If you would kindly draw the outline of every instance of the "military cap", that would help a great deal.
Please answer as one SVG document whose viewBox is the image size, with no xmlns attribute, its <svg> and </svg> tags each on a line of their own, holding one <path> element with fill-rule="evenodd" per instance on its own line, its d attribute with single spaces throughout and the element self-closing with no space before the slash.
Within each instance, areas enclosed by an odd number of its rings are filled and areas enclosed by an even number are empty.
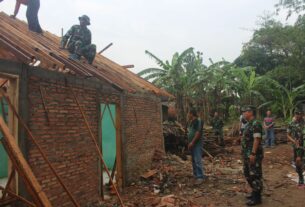
<svg viewBox="0 0 305 207">
<path fill-rule="evenodd" d="M 89 24 L 90 26 L 90 19 L 87 15 L 83 15 L 79 17 L 79 20 L 82 20 L 86 22 L 88 26 Z"/>
<path fill-rule="evenodd" d="M 255 112 L 256 111 L 256 107 L 252 105 L 247 105 L 243 106 L 241 110 L 242 110 L 242 112 L 250 111 Z"/>
</svg>

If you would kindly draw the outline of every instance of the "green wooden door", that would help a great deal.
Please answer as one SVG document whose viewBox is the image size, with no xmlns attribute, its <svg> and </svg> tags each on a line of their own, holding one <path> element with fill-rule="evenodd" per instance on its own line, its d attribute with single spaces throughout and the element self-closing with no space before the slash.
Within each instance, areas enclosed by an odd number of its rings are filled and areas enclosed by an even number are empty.
<svg viewBox="0 0 305 207">
<path fill-rule="evenodd" d="M 0 178 L 3 178 L 8 176 L 8 157 L 6 152 L 3 147 L 2 142 L 0 142 Z M 7 121 L 8 111 L 8 106 L 4 100 L 0 100 L 0 115 L 2 116 L 4 117 L 5 121 Z M 2 133 L 0 131 L 0 139 L 4 138 L 3 137 Z M 3 116 L 3 112 L 4 112 L 4 116 Z"/>
<path fill-rule="evenodd" d="M 102 149 L 103 157 L 105 161 L 108 168 L 112 170 L 116 157 L 116 130 L 115 126 L 116 114 L 116 106 L 113 104 L 108 104 L 108 106 L 105 104 L 101 104 L 102 120 L 101 118 L 102 136 Z"/>
</svg>

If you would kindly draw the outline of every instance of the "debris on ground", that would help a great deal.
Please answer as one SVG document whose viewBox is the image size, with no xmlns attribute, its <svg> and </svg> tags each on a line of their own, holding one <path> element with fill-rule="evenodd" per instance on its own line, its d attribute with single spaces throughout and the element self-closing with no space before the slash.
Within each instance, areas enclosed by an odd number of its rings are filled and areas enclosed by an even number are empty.
<svg viewBox="0 0 305 207">
<path fill-rule="evenodd" d="M 155 150 L 153 158 L 151 168 L 146 170 L 139 178 L 138 181 L 125 188 L 123 197 L 126 207 L 226 207 L 235 207 L 244 206 L 245 200 L 244 196 L 252 191 L 248 185 L 243 175 L 240 146 L 231 145 L 221 149 L 222 153 L 216 154 L 212 159 L 206 155 L 203 159 L 205 174 L 207 178 L 202 185 L 196 186 L 193 179 L 191 157 L 188 155 L 184 161 L 180 156 L 173 154 L 165 153 L 161 150 Z M 263 202 L 263 207 L 282 206 L 299 206 L 295 203 L 302 203 L 304 192 L 296 187 L 296 173 L 291 165 L 292 153 L 290 145 L 279 145 L 274 148 L 265 149 L 265 156 L 263 164 L 264 183 Z M 291 199 L 285 199 L 281 196 L 289 191 L 291 195 Z M 112 207 L 112 204 L 106 207 Z"/>
</svg>

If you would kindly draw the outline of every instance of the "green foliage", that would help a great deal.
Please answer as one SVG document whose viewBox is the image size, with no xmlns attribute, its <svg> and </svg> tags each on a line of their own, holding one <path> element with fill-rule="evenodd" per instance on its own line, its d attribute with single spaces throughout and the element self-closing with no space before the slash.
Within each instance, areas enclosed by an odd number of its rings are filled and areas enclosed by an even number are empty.
<svg viewBox="0 0 305 207">
<path fill-rule="evenodd" d="M 274 104 L 279 107 L 283 115 L 284 119 L 291 118 L 293 115 L 293 110 L 297 108 L 301 103 L 305 103 L 305 84 L 303 84 L 297 87 L 293 87 L 289 84 L 285 85 L 281 85 L 280 83 L 275 80 L 270 80 L 270 86 L 272 87 L 272 91 L 274 95 Z"/>
<path fill-rule="evenodd" d="M 287 18 L 289 18 L 292 14 L 293 13 L 299 13 L 305 10 L 305 0 L 279 0 L 279 2 L 276 6 L 278 11 L 282 8 L 288 9 L 288 13 Z"/>
<path fill-rule="evenodd" d="M 244 45 L 242 53 L 235 61 L 236 64 L 241 67 L 250 66 L 254 67 L 257 73 L 261 75 L 268 73 L 274 77 L 279 79 L 282 84 L 289 80 L 292 81 L 292 86 L 298 86 L 304 82 L 305 72 L 304 65 L 305 67 L 305 53 L 304 49 L 305 41 L 305 17 L 300 17 L 294 25 L 289 25 L 283 26 L 281 23 L 269 18 L 264 21 L 261 28 L 255 31 L 251 40 Z"/>
<path fill-rule="evenodd" d="M 189 48 L 181 53 L 175 53 L 170 60 L 165 61 L 159 58 L 149 51 L 145 52 L 148 56 L 156 61 L 158 67 L 145 69 L 138 74 L 159 87 L 163 88 L 176 96 L 177 107 L 180 121 L 184 122 L 186 113 L 191 107 L 196 107 L 201 111 L 206 122 L 208 117 L 216 111 L 220 112 L 226 120 L 230 120 L 238 118 L 240 106 L 247 104 L 251 104 L 256 106 L 263 112 L 270 109 L 285 120 L 291 119 L 292 113 L 295 107 L 305 102 L 305 16 L 300 15 L 294 25 L 285 25 L 269 16 L 264 18 L 259 28 L 254 31 L 252 38 L 249 42 L 244 45 L 241 55 L 232 63 L 225 60 L 214 62 L 211 58 L 209 65 L 203 63 L 202 52 L 194 52 L 194 48 Z M 284 7 L 290 9 L 291 12 L 299 12 L 305 9 L 305 0 L 300 1 L 294 0 L 287 0 L 285 1 L 280 1 L 276 8 Z"/>
</svg>

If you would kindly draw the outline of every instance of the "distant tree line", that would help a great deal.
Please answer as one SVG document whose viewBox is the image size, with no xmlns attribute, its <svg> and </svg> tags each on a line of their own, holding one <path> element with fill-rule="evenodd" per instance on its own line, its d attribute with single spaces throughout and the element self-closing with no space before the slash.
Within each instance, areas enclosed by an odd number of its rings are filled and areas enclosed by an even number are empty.
<svg viewBox="0 0 305 207">
<path fill-rule="evenodd" d="M 155 60 L 158 67 L 145 69 L 138 74 L 159 87 L 163 88 L 175 95 L 179 120 L 185 123 L 187 111 L 192 107 L 198 108 L 206 117 L 215 111 L 219 111 L 224 115 L 225 119 L 236 119 L 239 114 L 240 107 L 245 104 L 251 104 L 256 106 L 262 111 L 270 109 L 276 114 L 286 120 L 291 119 L 294 109 L 305 103 L 305 17 L 300 14 L 297 20 L 293 25 L 285 25 L 271 17 L 265 17 L 262 22 L 259 28 L 254 31 L 252 38 L 248 43 L 244 44 L 243 49 L 239 57 L 233 63 L 223 60 L 215 62 L 210 59 L 208 64 L 203 62 L 203 52 L 196 52 L 194 48 L 189 48 L 181 53 L 175 53 L 171 60 L 165 61 L 148 51 L 145 51 L 147 55 Z M 280 1 L 276 8 L 284 7 L 289 9 L 293 12 L 300 12 L 305 9 L 305 1 Z"/>
</svg>

